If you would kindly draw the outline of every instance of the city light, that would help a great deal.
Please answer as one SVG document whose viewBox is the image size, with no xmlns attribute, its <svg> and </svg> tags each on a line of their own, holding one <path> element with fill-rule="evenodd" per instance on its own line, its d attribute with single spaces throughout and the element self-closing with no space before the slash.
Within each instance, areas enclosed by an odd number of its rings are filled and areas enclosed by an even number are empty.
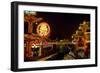
<svg viewBox="0 0 100 73">
<path fill-rule="evenodd" d="M 47 24 L 49 23 L 44 22 L 40 23 L 37 27 L 37 32 L 39 36 L 44 37 L 48 36 L 50 32 L 50 26 Z"/>
</svg>

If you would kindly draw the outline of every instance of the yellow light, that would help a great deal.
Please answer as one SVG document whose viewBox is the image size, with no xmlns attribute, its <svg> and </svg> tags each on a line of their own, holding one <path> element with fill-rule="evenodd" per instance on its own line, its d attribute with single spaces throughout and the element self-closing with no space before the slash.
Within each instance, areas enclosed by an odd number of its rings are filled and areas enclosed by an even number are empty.
<svg viewBox="0 0 100 73">
<path fill-rule="evenodd" d="M 41 24 L 40 30 L 39 30 L 41 35 L 45 35 L 49 32 L 47 32 L 48 30 L 47 26 L 43 24 L 42 26 Z"/>
<path fill-rule="evenodd" d="M 40 36 L 44 36 L 44 37 L 48 35 L 50 33 L 50 29 L 49 25 L 45 22 L 43 22 L 39 24 L 37 28 L 37 32 L 39 35 Z"/>
</svg>

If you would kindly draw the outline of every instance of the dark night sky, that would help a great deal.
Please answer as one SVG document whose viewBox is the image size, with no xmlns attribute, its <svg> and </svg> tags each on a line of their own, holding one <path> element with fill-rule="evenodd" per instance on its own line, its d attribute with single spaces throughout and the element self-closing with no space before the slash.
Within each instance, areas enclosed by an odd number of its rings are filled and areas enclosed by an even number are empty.
<svg viewBox="0 0 100 73">
<path fill-rule="evenodd" d="M 60 39 L 64 39 L 65 38 L 70 39 L 72 34 L 76 32 L 75 31 L 78 29 L 80 22 L 81 24 L 84 20 L 89 21 L 90 21 L 90 15 L 88 14 L 78 14 L 64 13 L 59 13 L 45 12 L 37 12 L 37 16 L 40 17 L 42 17 L 44 20 L 45 21 L 50 25 L 51 31 L 50 36 L 51 34 L 50 39 L 57 39 L 55 38 Z"/>
</svg>

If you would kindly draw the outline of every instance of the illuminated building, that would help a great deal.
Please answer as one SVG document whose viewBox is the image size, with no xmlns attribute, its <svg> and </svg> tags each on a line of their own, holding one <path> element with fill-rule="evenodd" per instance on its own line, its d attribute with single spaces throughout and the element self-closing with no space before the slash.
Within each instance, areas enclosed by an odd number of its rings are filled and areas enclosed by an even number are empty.
<svg viewBox="0 0 100 73">
<path fill-rule="evenodd" d="M 80 24 L 76 24 L 80 22 L 82 15 L 84 18 L 84 15 L 69 14 L 55 13 L 49 13 L 49 15 L 47 11 L 47 13 L 30 11 L 26 11 L 24 14 L 24 61 L 33 61 L 44 60 L 48 60 L 55 59 L 53 60 L 60 59 L 69 59 L 69 51 L 73 56 L 77 56 L 76 55 L 72 53 L 77 53 L 72 49 L 77 50 L 81 47 L 85 47 L 87 41 L 90 42 L 90 37 L 89 39 L 90 33 L 90 26 L 87 26 L 86 24 L 90 25 L 89 24 L 89 23 L 84 21 L 84 22 Z M 79 57 L 70 57 L 70 59 L 76 59 Z M 58 52 L 62 51 L 62 53 L 60 53 Z M 77 16 L 79 19 L 76 19 Z M 71 40 L 71 36 L 72 34 L 72 38 Z M 67 58 L 66 56 L 65 54 L 67 54 Z M 75 19 L 72 19 L 74 17 Z M 83 17 L 82 21 L 84 19 Z M 67 48 L 67 53 L 66 51 Z M 77 20 L 77 22 L 75 21 Z M 62 57 L 61 55 L 62 54 Z"/>
<path fill-rule="evenodd" d="M 85 53 L 87 53 L 89 48 L 86 47 L 90 47 L 86 44 L 90 44 L 90 23 L 87 21 L 85 21 L 81 24 L 80 25 L 78 29 L 74 35 L 73 33 L 72 40 L 73 38 L 72 43 L 74 40 L 74 44 L 75 43 L 77 48 L 75 49 L 78 50 L 83 50 L 85 55 Z"/>
</svg>

